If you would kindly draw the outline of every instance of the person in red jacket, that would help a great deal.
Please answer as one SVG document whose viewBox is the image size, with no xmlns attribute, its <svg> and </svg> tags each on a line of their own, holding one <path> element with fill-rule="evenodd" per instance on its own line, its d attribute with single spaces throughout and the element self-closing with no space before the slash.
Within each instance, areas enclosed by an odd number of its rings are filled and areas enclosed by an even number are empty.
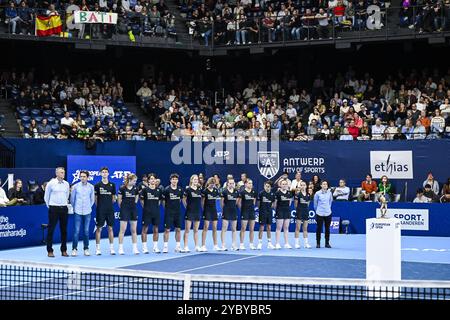
<svg viewBox="0 0 450 320">
<path fill-rule="evenodd" d="M 355 121 L 353 120 L 351 120 L 349 125 L 348 127 L 348 131 L 349 133 L 353 138 L 355 141 L 359 135 L 359 128 L 355 126 Z"/>
<path fill-rule="evenodd" d="M 373 201 L 375 197 L 375 195 L 378 189 L 377 184 L 373 179 L 372 181 L 372 176 L 370 173 L 366 175 L 366 179 L 361 183 L 361 187 L 362 189 L 361 193 L 358 197 L 358 201 Z"/>
</svg>

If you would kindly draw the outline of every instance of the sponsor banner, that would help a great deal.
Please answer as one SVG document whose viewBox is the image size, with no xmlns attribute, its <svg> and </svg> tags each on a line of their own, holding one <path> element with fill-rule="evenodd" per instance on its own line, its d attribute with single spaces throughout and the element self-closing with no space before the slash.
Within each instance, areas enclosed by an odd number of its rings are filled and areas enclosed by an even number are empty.
<svg viewBox="0 0 450 320">
<path fill-rule="evenodd" d="M 110 181 L 116 184 L 117 189 L 122 185 L 125 175 L 136 172 L 136 160 L 135 156 L 85 156 L 67 155 L 67 181 L 72 185 L 80 181 L 79 178 L 81 170 L 85 170 L 89 171 L 89 177 L 88 181 L 93 184 L 95 184 L 101 180 L 101 173 L 100 171 L 101 167 L 108 167 L 110 176 L 109 177 Z"/>
<path fill-rule="evenodd" d="M 79 23 L 83 23 L 81 24 L 87 23 L 91 24 L 92 23 L 113 24 L 117 24 L 117 17 L 118 17 L 117 13 L 105 12 L 82 11 L 74 11 L 74 20 L 76 24 Z"/>
<path fill-rule="evenodd" d="M 389 218 L 396 218 L 400 220 L 401 228 L 403 230 L 418 230 L 429 231 L 429 209 L 396 209 L 388 208 L 386 216 Z M 381 213 L 380 209 L 376 209 L 376 216 L 377 218 L 381 217 Z"/>
<path fill-rule="evenodd" d="M 413 162 L 412 151 L 370 151 L 370 167 L 373 178 L 381 178 L 384 174 L 390 179 L 413 179 Z"/>
</svg>

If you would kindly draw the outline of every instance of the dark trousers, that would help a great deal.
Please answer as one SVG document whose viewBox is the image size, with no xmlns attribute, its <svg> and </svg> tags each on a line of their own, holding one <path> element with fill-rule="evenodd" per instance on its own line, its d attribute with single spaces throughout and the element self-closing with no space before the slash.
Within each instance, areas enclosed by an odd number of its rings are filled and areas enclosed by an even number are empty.
<svg viewBox="0 0 450 320">
<path fill-rule="evenodd" d="M 323 228 L 323 224 L 325 223 L 325 243 L 327 244 L 329 243 L 330 235 L 330 233 L 331 215 L 327 216 L 320 216 L 316 214 L 317 229 L 316 230 L 316 240 L 318 244 L 320 244 L 322 228 Z"/>
<path fill-rule="evenodd" d="M 61 237 L 61 252 L 67 251 L 67 244 L 66 246 L 67 238 L 67 230 L 68 214 L 68 210 L 67 206 L 49 206 L 49 218 L 47 240 L 47 252 L 53 252 L 52 243 L 53 245 L 53 234 L 55 229 L 58 222 L 59 221 Z"/>
</svg>

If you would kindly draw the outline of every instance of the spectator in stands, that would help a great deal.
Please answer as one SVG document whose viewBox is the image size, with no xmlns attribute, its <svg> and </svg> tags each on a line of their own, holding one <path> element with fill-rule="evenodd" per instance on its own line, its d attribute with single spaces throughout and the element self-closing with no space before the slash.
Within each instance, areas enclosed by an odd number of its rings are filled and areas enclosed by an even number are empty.
<svg viewBox="0 0 450 320">
<path fill-rule="evenodd" d="M 321 180 L 319 176 L 317 175 L 313 175 L 312 179 L 311 181 L 313 185 L 313 189 L 314 193 L 320 190 L 321 188 Z"/>
<path fill-rule="evenodd" d="M 137 92 L 136 94 L 139 98 L 141 102 L 141 106 L 144 107 L 150 100 L 152 96 L 152 90 L 148 87 L 148 83 L 145 81 Z"/>
<path fill-rule="evenodd" d="M 418 139 L 418 140 L 427 138 L 426 137 L 426 130 L 424 126 L 422 124 L 421 120 L 417 120 L 416 123 L 416 125 L 413 131 L 414 139 Z"/>
<path fill-rule="evenodd" d="M 52 129 L 50 125 L 48 123 L 46 118 L 44 118 L 43 120 L 42 118 L 42 123 L 38 126 L 37 130 L 40 138 L 46 139 L 49 138 L 54 138 L 54 136 L 52 134 Z"/>
<path fill-rule="evenodd" d="M 45 190 L 45 189 L 47 182 L 44 182 L 44 183 L 38 186 L 38 187 L 34 192 L 31 200 L 31 204 L 36 205 L 44 204 L 45 202 L 44 198 Z"/>
<path fill-rule="evenodd" d="M 358 197 L 358 201 L 374 201 L 375 195 L 378 189 L 376 182 L 372 180 L 372 176 L 371 174 L 367 174 L 365 180 L 361 183 L 361 187 L 362 189 L 360 194 Z"/>
<path fill-rule="evenodd" d="M 12 206 L 17 204 L 17 199 L 15 199 L 9 200 L 6 194 L 4 189 L 1 187 L 2 183 L 1 178 L 0 180 L 0 207 Z"/>
<path fill-rule="evenodd" d="M 383 175 L 378 186 L 378 199 L 380 196 L 384 196 L 387 202 L 390 202 L 392 197 L 393 192 L 393 188 L 386 175 Z"/>
<path fill-rule="evenodd" d="M 13 201 L 16 200 L 15 206 L 16 205 L 23 205 L 28 204 L 26 199 L 26 195 L 24 193 L 22 189 L 22 180 L 18 179 L 17 178 L 14 182 L 13 187 L 8 190 L 8 199 L 12 199 L 9 201 Z"/>
<path fill-rule="evenodd" d="M 360 130 L 360 135 L 358 138 L 358 140 L 370 140 L 372 136 L 372 131 L 370 127 L 369 126 L 368 122 L 363 122 L 363 125 L 361 129 Z M 383 134 L 383 138 L 384 140 L 384 136 Z"/>
<path fill-rule="evenodd" d="M 349 134 L 348 128 L 343 128 L 343 132 L 340 136 L 339 140 L 348 141 L 353 140 L 353 136 Z"/>
<path fill-rule="evenodd" d="M 350 191 L 349 187 L 346 186 L 346 182 L 344 179 L 340 179 L 339 182 L 339 186 L 335 188 L 335 189 L 333 192 L 333 196 L 336 201 L 348 201 L 349 199 Z"/>
<path fill-rule="evenodd" d="M 353 140 L 356 140 L 359 135 L 359 128 L 355 126 L 355 121 L 351 119 L 349 125 L 347 129 L 348 129 L 348 133 L 353 137 Z"/>
<path fill-rule="evenodd" d="M 405 135 L 408 140 L 410 139 L 414 139 L 414 127 L 412 121 L 412 120 L 407 118 L 405 121 L 405 125 L 402 127 L 401 132 Z"/>
<path fill-rule="evenodd" d="M 59 130 L 61 131 L 58 133 L 56 138 L 59 139 L 67 139 L 69 138 L 69 134 L 67 129 L 65 128 L 67 127 L 63 127 Z"/>
<path fill-rule="evenodd" d="M 69 111 L 65 111 L 63 119 L 62 117 L 60 121 L 60 126 L 63 127 L 63 126 L 69 131 L 71 131 L 72 127 L 72 126 L 75 121 L 70 115 L 70 113 Z"/>
<path fill-rule="evenodd" d="M 16 34 L 17 22 L 18 24 L 21 20 L 21 19 L 15 6 L 15 5 L 14 1 L 10 1 L 9 5 L 10 6 L 5 9 L 5 13 L 6 23 L 11 26 L 10 27 L 10 31 L 12 34 Z"/>
<path fill-rule="evenodd" d="M 449 98 L 445 98 L 443 103 L 440 105 L 439 109 L 442 116 L 446 119 L 449 117 L 450 113 L 450 105 Z M 450 12 L 450 9 L 449 10 Z"/>
<path fill-rule="evenodd" d="M 300 184 L 303 180 L 302 181 L 302 176 L 301 172 L 296 172 L 295 177 L 295 179 L 291 181 L 291 186 L 290 190 L 296 192 L 298 192 L 298 187 L 299 189 Z"/>
<path fill-rule="evenodd" d="M 427 198 L 429 197 L 424 196 L 424 192 L 423 188 L 419 188 L 418 190 L 417 188 L 416 196 L 413 201 L 413 203 L 427 203 L 431 202 L 431 199 Z"/>
<path fill-rule="evenodd" d="M 372 127 L 372 140 L 383 140 L 384 138 L 384 133 L 386 129 L 386 128 L 382 123 L 380 118 L 377 118 L 374 125 Z"/>
<path fill-rule="evenodd" d="M 435 133 L 435 134 L 439 135 L 443 133 L 445 129 L 445 119 L 442 117 L 439 109 L 435 109 L 435 111 L 434 115 L 431 119 L 430 125 L 431 129 L 431 133 Z"/>
<path fill-rule="evenodd" d="M 425 187 L 428 183 L 431 187 L 431 188 L 435 194 L 439 194 L 439 191 L 440 189 L 438 181 L 435 180 L 433 175 L 432 172 L 429 172 L 425 181 L 423 181 L 423 185 L 424 189 Z"/>
<path fill-rule="evenodd" d="M 444 202 L 449 203 L 450 201 L 450 178 L 448 178 L 446 183 L 444 185 L 442 191 L 442 197 L 440 199 L 441 202 Z"/>
<path fill-rule="evenodd" d="M 439 198 L 437 194 L 433 191 L 432 186 L 430 184 L 426 184 L 424 188 L 424 196 L 430 199 L 430 202 L 438 202 Z"/>
<path fill-rule="evenodd" d="M 103 115 L 106 117 L 114 118 L 115 114 L 113 107 L 111 106 L 109 101 L 107 101 L 105 106 L 103 108 Z"/>
</svg>

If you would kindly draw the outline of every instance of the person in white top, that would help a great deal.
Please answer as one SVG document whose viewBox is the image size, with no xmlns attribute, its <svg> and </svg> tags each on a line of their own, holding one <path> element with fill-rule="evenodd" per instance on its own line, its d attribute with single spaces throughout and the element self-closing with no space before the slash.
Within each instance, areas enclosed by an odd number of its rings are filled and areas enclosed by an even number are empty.
<svg viewBox="0 0 450 320">
<path fill-rule="evenodd" d="M 114 117 L 115 114 L 114 111 L 113 107 L 111 106 L 109 102 L 106 102 L 108 103 L 104 106 L 102 111 L 105 116 L 110 117 Z"/>
<path fill-rule="evenodd" d="M 297 189 L 299 188 L 300 184 L 303 180 L 302 181 L 302 176 L 301 172 L 297 172 L 295 175 L 295 179 L 293 180 L 292 180 L 290 188 L 291 191 L 298 191 Z"/>
<path fill-rule="evenodd" d="M 293 119 L 293 118 L 297 117 L 297 112 L 295 108 L 294 109 L 292 103 L 288 103 L 288 107 L 286 111 L 286 115 L 287 115 L 289 119 Z"/>
<path fill-rule="evenodd" d="M 333 192 L 333 197 L 334 197 L 336 201 L 348 201 L 349 199 L 350 191 L 349 187 L 346 186 L 346 181 L 343 179 L 342 178 L 339 182 L 339 186 L 335 188 L 335 189 Z"/>
<path fill-rule="evenodd" d="M 15 205 L 17 203 L 17 199 L 9 200 L 4 189 L 0 186 L 0 207 L 3 207 Z M 0 185 L 1 185 L 1 179 L 0 181 Z"/>
<path fill-rule="evenodd" d="M 424 197 L 424 192 L 423 188 L 419 188 L 417 191 L 415 199 L 414 198 L 413 203 L 430 203 L 431 201 L 431 199 L 425 196 Z"/>
<path fill-rule="evenodd" d="M 435 116 L 431 118 L 431 123 L 430 128 L 431 126 L 431 132 L 436 133 L 441 133 L 444 131 L 445 127 L 445 120 L 441 115 L 441 113 L 439 109 L 436 109 L 435 112 Z"/>
<path fill-rule="evenodd" d="M 384 139 L 384 133 L 386 128 L 383 124 L 382 126 L 381 119 L 379 118 L 377 118 L 375 122 L 375 125 L 372 125 L 372 140 L 380 140 Z"/>
<path fill-rule="evenodd" d="M 445 98 L 443 103 L 441 104 L 439 108 L 442 115 L 446 118 L 449 116 L 450 112 L 450 105 L 449 98 Z"/>
<path fill-rule="evenodd" d="M 61 118 L 60 122 L 61 126 L 65 126 L 69 127 L 69 130 L 72 126 L 72 125 L 75 120 L 71 117 L 70 118 L 70 113 L 67 111 L 66 111 L 63 118 Z"/>
</svg>

